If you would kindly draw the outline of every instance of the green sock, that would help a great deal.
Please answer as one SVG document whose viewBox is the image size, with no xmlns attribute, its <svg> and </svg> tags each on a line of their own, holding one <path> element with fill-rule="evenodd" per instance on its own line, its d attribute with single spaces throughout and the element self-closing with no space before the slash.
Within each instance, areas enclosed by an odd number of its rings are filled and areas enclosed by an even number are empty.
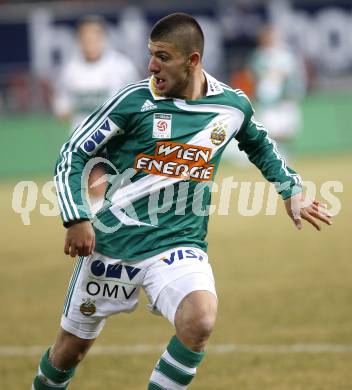
<svg viewBox="0 0 352 390">
<path fill-rule="evenodd" d="M 165 352 L 162 355 L 152 373 L 149 385 L 147 390 L 162 390 L 166 389 L 181 390 L 185 390 L 196 374 L 196 369 L 202 360 L 205 354 L 204 352 L 194 352 L 180 342 L 176 336 L 173 336 L 168 345 Z"/>
<path fill-rule="evenodd" d="M 40 362 L 39 366 L 38 373 L 34 379 L 32 387 L 32 390 L 52 390 L 50 389 L 63 390 L 68 387 L 70 381 L 74 374 L 75 368 L 73 368 L 66 370 L 62 370 L 55 368 L 52 364 L 49 359 L 49 354 L 50 348 L 44 354 Z"/>
</svg>

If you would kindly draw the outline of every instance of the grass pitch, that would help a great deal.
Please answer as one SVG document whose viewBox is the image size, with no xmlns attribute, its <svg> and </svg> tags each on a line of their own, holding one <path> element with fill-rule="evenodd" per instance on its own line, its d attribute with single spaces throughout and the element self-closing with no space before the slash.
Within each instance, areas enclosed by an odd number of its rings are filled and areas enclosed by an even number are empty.
<svg viewBox="0 0 352 390">
<path fill-rule="evenodd" d="M 209 352 L 191 387 L 195 390 L 341 390 L 352 389 L 352 352 L 290 352 L 286 348 L 280 352 L 278 346 L 307 345 L 352 345 L 352 317 L 351 313 L 352 289 L 351 237 L 352 187 L 350 170 L 352 159 L 346 155 L 324 158 L 302 159 L 293 164 L 305 179 L 315 182 L 319 189 L 326 180 L 340 181 L 344 188 L 342 193 L 334 193 L 343 206 L 332 227 L 324 226 L 323 232 L 317 232 L 305 223 L 303 231 L 297 231 L 284 212 L 282 202 L 279 201 L 279 211 L 276 216 L 265 216 L 265 208 L 255 217 L 244 217 L 238 213 L 238 189 L 233 191 L 229 216 L 212 215 L 208 237 L 210 260 L 213 266 L 220 303 L 218 320 L 209 345 L 245 345 L 257 347 L 246 352 L 231 351 L 226 353 Z M 3 305 L 0 332 L 0 389 L 18 390 L 29 389 L 41 353 L 27 354 L 31 346 L 49 346 L 54 341 L 69 277 L 75 263 L 63 254 L 64 231 L 59 218 L 40 216 L 39 203 L 31 215 L 31 226 L 24 226 L 19 216 L 12 209 L 10 201 L 15 182 L 2 182 L 0 186 L 1 246 L 1 296 Z M 118 389 L 145 390 L 152 369 L 160 354 L 155 349 L 145 353 L 129 354 L 91 355 L 82 363 L 70 388 L 79 390 L 94 389 Z M 146 344 L 157 347 L 168 342 L 173 330 L 166 320 L 149 314 L 145 309 L 146 300 L 142 293 L 140 305 L 134 314 L 111 317 L 97 342 L 96 346 L 136 346 Z M 227 166 L 221 171 L 218 183 L 224 176 L 233 175 L 238 182 L 262 180 L 254 169 L 231 168 Z M 5 347 L 24 347 L 25 353 L 7 353 Z M 273 351 L 260 350 L 259 346 L 271 346 Z"/>
</svg>

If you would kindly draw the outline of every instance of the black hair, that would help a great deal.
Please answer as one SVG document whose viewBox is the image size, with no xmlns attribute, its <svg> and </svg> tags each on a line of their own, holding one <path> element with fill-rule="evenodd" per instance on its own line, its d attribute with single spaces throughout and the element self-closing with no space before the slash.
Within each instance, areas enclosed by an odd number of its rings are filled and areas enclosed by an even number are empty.
<svg viewBox="0 0 352 390">
<path fill-rule="evenodd" d="M 199 52 L 201 57 L 203 56 L 204 46 L 204 34 L 198 22 L 191 15 L 184 13 L 173 13 L 159 20 L 153 27 L 150 36 L 151 41 L 164 41 L 173 43 L 187 55 L 195 51 Z"/>
</svg>

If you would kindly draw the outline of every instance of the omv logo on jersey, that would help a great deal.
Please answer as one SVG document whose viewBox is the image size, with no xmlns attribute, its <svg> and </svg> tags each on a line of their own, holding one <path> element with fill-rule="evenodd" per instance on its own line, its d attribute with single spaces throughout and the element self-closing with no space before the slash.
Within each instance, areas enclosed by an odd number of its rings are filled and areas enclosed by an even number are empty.
<svg viewBox="0 0 352 390">
<path fill-rule="evenodd" d="M 190 259 L 196 259 L 200 261 L 201 261 L 205 258 L 202 255 L 191 249 L 187 249 L 183 250 L 184 249 L 179 249 L 179 250 L 171 252 L 168 256 L 161 259 L 164 262 L 169 265 L 173 264 L 176 261 L 180 261 Z"/>
<path fill-rule="evenodd" d="M 114 135 L 119 135 L 124 133 L 124 131 L 118 127 L 115 123 L 108 118 L 87 140 L 85 140 L 81 147 L 88 155 L 92 155 L 97 148 L 103 144 Z"/>
</svg>

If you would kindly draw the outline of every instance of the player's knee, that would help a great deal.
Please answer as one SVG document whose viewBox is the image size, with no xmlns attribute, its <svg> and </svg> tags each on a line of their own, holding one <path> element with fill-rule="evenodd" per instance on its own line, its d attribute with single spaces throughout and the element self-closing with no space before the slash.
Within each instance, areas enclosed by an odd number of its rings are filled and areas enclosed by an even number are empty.
<svg viewBox="0 0 352 390">
<path fill-rule="evenodd" d="M 217 301 L 215 296 L 207 292 L 199 291 L 192 293 L 183 300 L 176 312 L 175 323 L 176 330 L 178 334 L 197 343 L 206 341 L 209 337 L 213 329 L 215 322 L 217 311 Z"/>
<path fill-rule="evenodd" d="M 199 342 L 203 342 L 207 341 L 210 336 L 215 324 L 215 319 L 212 315 L 208 313 L 209 314 L 205 314 L 198 318 L 192 321 L 191 327 L 190 330 L 193 334 L 193 337 Z"/>
<path fill-rule="evenodd" d="M 216 313 L 211 311 L 201 311 L 197 310 L 191 315 L 183 318 L 175 323 L 176 327 L 176 331 L 180 338 L 185 341 L 187 345 L 194 347 L 204 346 L 204 345 L 210 336 L 215 324 Z"/>
</svg>

